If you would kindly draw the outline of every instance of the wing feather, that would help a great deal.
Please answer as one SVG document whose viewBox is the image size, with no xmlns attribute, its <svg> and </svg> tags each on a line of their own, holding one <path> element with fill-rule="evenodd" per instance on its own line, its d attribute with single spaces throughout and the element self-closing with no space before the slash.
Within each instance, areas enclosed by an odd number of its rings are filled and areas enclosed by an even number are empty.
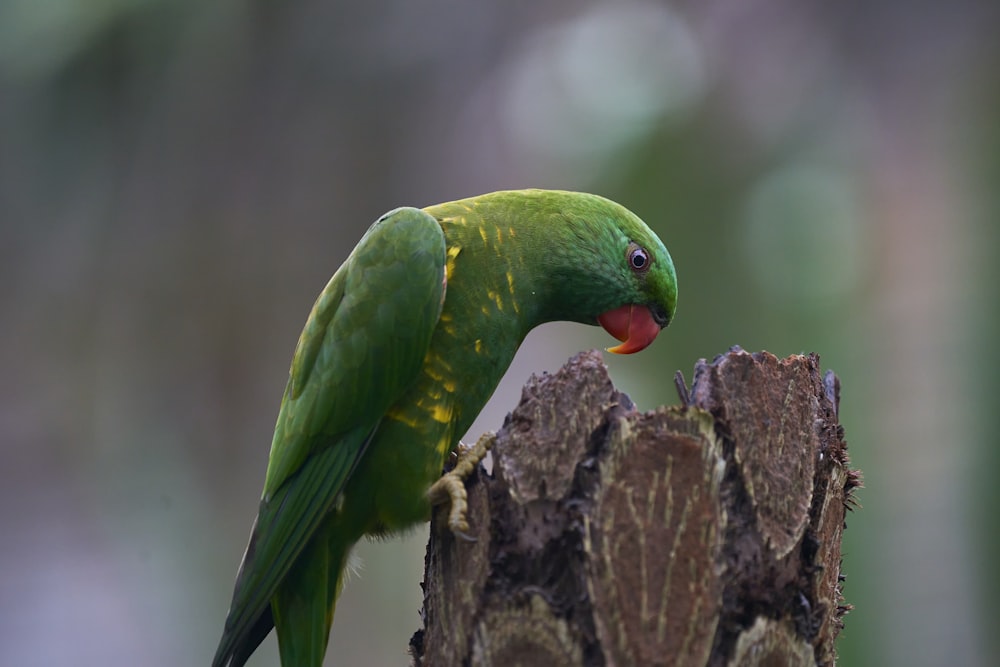
<svg viewBox="0 0 1000 667">
<path fill-rule="evenodd" d="M 213 665 L 223 665 L 234 655 L 249 655 L 242 643 L 263 639 L 257 625 L 282 581 L 336 500 L 385 412 L 417 378 L 444 300 L 445 241 L 437 220 L 417 208 L 400 208 L 385 215 L 372 226 L 317 299 L 298 342 L 275 429 L 260 508 L 236 582 L 232 605 Z"/>
</svg>

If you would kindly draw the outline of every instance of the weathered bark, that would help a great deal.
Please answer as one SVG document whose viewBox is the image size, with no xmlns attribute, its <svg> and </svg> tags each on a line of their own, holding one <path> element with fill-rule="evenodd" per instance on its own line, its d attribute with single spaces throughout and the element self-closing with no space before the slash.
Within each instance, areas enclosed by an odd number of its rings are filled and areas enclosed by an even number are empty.
<svg viewBox="0 0 1000 667">
<path fill-rule="evenodd" d="M 837 422 L 838 382 L 832 372 L 821 378 L 816 354 L 779 360 L 769 353 L 749 354 L 736 348 L 709 364 L 702 360 L 696 367 L 688 404 L 639 414 L 627 396 L 614 389 L 598 352 L 581 353 L 555 374 L 531 378 L 495 441 L 493 475 L 481 470 L 469 483 L 469 519 L 475 542 L 458 540 L 447 530 L 443 512 L 435 512 L 426 559 L 424 625 L 410 643 L 415 666 L 512 665 L 834 665 L 835 641 L 847 609 L 840 592 L 841 535 L 858 473 L 850 470 L 842 431 Z"/>
</svg>

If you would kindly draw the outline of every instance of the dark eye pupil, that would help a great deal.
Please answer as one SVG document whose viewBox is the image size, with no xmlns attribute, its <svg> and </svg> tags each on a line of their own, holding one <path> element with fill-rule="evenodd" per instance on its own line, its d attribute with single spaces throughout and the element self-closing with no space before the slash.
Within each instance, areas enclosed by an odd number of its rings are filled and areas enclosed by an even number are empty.
<svg viewBox="0 0 1000 667">
<path fill-rule="evenodd" d="M 631 261 L 632 266 L 636 269 L 640 269 L 644 267 L 647 262 L 647 258 L 644 251 L 640 249 L 638 249 L 632 252 Z"/>
</svg>

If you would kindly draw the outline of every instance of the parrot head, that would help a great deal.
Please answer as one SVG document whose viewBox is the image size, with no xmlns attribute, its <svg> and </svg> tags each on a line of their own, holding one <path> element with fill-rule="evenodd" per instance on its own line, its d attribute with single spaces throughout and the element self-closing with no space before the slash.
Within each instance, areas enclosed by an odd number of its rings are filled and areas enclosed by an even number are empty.
<svg viewBox="0 0 1000 667">
<path fill-rule="evenodd" d="M 561 311 L 559 318 L 601 326 L 622 344 L 608 349 L 612 353 L 631 354 L 646 348 L 673 319 L 677 300 L 676 274 L 671 256 L 658 236 L 636 215 L 621 205 L 599 196 L 576 193 L 552 193 L 557 203 L 554 224 L 561 230 L 553 237 L 550 268 L 558 277 L 553 309 Z"/>
<path fill-rule="evenodd" d="M 649 248 L 631 239 L 625 249 L 624 258 L 628 271 L 623 273 L 618 290 L 626 303 L 597 315 L 597 322 L 610 334 L 622 343 L 607 350 L 613 353 L 630 354 L 645 349 L 672 320 L 676 306 L 676 279 L 671 257 L 657 237 L 653 236 L 645 241 Z"/>
</svg>

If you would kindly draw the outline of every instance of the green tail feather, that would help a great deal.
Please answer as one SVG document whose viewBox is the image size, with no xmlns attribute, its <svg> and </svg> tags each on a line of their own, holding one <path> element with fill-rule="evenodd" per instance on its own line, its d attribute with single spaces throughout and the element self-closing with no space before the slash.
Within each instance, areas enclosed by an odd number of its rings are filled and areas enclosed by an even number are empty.
<svg viewBox="0 0 1000 667">
<path fill-rule="evenodd" d="M 327 646 L 337 598 L 342 588 L 345 568 L 351 545 L 332 539 L 334 530 L 321 531 L 301 555 L 272 600 L 272 609 L 282 667 L 321 667 Z"/>
</svg>

